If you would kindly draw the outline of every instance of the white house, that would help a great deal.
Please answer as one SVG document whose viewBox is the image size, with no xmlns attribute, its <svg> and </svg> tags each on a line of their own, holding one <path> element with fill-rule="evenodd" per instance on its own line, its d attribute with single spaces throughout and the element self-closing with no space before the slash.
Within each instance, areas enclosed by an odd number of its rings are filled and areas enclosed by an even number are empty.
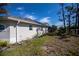
<svg viewBox="0 0 79 59">
<path fill-rule="evenodd" d="M 40 36 L 48 32 L 48 25 L 35 21 L 27 18 L 26 20 L 20 18 L 12 17 L 0 17 L 0 40 L 6 40 L 10 42 L 11 43 L 16 43 L 17 41 L 17 43 L 23 40 L 32 39 L 32 38 Z"/>
</svg>

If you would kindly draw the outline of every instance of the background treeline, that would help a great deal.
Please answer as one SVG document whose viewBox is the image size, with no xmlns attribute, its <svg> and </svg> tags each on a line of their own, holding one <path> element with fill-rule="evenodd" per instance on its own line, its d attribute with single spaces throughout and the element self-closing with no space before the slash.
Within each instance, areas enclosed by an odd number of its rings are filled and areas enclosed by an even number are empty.
<svg viewBox="0 0 79 59">
<path fill-rule="evenodd" d="M 57 13 L 58 16 L 60 21 L 63 22 L 63 26 L 58 28 L 54 25 L 53 24 L 50 28 L 49 26 L 49 32 L 50 32 L 54 33 L 55 32 L 55 34 L 57 33 L 59 35 L 78 35 L 79 33 L 79 4 L 78 3 L 74 3 L 66 4 L 63 3 L 59 4 L 60 9 Z M 53 30 L 55 29 L 55 30 L 54 32 Z"/>
</svg>

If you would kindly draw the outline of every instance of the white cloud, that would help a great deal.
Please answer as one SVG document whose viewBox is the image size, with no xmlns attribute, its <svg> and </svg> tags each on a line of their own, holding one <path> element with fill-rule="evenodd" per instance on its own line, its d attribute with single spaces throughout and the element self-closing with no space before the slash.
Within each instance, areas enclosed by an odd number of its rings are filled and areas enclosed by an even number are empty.
<svg viewBox="0 0 79 59">
<path fill-rule="evenodd" d="M 44 23 L 44 22 L 48 23 L 52 22 L 50 20 L 51 17 L 45 17 L 41 19 L 40 22 Z"/>
<path fill-rule="evenodd" d="M 29 18 L 33 20 L 38 19 L 32 15 L 25 15 L 24 18 Z"/>
<path fill-rule="evenodd" d="M 18 7 L 17 10 L 23 10 L 25 8 L 21 7 Z"/>
<path fill-rule="evenodd" d="M 63 22 L 60 22 L 60 21 L 55 24 L 55 25 L 59 27 L 63 26 Z"/>
</svg>

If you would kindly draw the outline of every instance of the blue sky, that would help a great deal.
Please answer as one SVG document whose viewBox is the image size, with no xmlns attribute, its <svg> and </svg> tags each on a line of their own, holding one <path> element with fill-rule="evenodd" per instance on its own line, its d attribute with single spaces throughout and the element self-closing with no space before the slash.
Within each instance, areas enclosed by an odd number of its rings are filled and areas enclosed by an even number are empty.
<svg viewBox="0 0 79 59">
<path fill-rule="evenodd" d="M 49 3 L 51 4 L 46 3 L 48 4 L 44 3 L 12 3 L 14 4 L 10 4 L 7 6 L 8 12 L 9 10 L 9 15 L 14 16 L 19 16 L 24 18 L 28 17 L 26 18 L 32 18 L 30 19 L 36 20 L 42 22 L 46 22 L 50 24 L 50 25 L 55 24 L 56 25 L 60 25 L 63 23 L 58 20 L 58 16 L 57 13 L 59 9 L 60 11 L 60 9 L 59 5 L 55 3 Z"/>
</svg>

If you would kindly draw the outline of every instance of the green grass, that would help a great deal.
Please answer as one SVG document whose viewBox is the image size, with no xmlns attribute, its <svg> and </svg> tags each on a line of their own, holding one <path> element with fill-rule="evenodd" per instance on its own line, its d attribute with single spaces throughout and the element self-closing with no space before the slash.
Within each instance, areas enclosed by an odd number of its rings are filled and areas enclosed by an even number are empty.
<svg viewBox="0 0 79 59">
<path fill-rule="evenodd" d="M 8 42 L 3 40 L 0 40 L 0 47 L 6 47 L 8 44 Z"/>
<path fill-rule="evenodd" d="M 59 39 L 59 36 L 49 36 L 47 35 L 36 39 L 30 40 L 28 40 L 24 41 L 22 45 L 11 45 L 11 47 L 4 51 L 0 53 L 0 55 L 13 56 L 40 56 L 38 55 L 42 56 L 45 55 L 43 56 L 50 55 L 58 55 L 56 56 L 65 55 L 79 55 L 79 36 L 78 38 L 74 37 L 67 38 L 61 39 Z"/>
<path fill-rule="evenodd" d="M 16 45 L 12 48 L 8 49 L 7 51 L 3 51 L 2 54 L 3 55 L 41 55 L 42 53 L 42 49 L 40 47 L 44 44 L 45 40 L 49 37 L 48 36 L 44 36 L 44 37 L 41 38 L 41 37 L 37 39 L 30 40 L 24 41 L 25 42 L 21 45 Z"/>
</svg>

